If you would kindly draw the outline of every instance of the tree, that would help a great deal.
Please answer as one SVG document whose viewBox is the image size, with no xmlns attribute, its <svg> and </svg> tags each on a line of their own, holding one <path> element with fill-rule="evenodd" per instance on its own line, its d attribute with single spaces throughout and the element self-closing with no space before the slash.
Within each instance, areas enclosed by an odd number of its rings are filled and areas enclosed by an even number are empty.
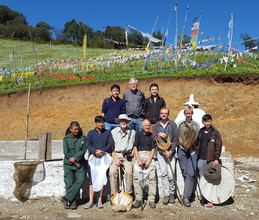
<svg viewBox="0 0 259 220">
<path fill-rule="evenodd" d="M 111 27 L 112 26 L 107 26 L 104 33 L 106 41 L 110 42 L 108 44 L 109 46 L 109 44 L 113 47 L 117 49 L 121 49 L 121 48 L 125 47 L 125 29 L 121 27 L 117 26 Z"/>
<path fill-rule="evenodd" d="M 244 45 L 246 50 L 249 49 L 253 48 L 253 47 L 257 46 L 257 44 L 256 39 L 253 39 L 252 37 L 245 33 L 241 33 L 240 36 L 240 37 L 242 41 L 242 43 L 240 44 Z"/>
<path fill-rule="evenodd" d="M 29 39 L 28 28 L 28 24 L 24 16 L 20 13 L 12 10 L 6 6 L 2 5 L 1 7 L 0 5 L 0 36 L 14 39 L 20 39 L 27 40 Z"/>
<path fill-rule="evenodd" d="M 145 47 L 145 46 L 148 42 L 149 41 L 147 37 L 144 38 L 141 32 L 138 31 L 134 29 L 131 29 L 130 33 L 128 33 L 128 37 L 129 45 L 132 45 L 134 47 Z"/>
<path fill-rule="evenodd" d="M 50 42 L 48 41 L 52 40 L 52 36 L 51 38 L 53 28 L 48 24 L 44 22 L 40 22 L 36 24 L 35 28 L 32 29 L 32 35 L 34 40 L 38 42 Z"/>
<path fill-rule="evenodd" d="M 90 46 L 93 39 L 94 33 L 93 29 L 86 25 L 82 22 L 77 23 L 74 19 L 65 24 L 65 26 L 63 30 L 64 38 L 66 40 L 69 42 L 74 43 L 78 45 L 82 45 L 83 43 L 83 39 L 85 34 L 87 34 L 87 44 Z"/>
</svg>

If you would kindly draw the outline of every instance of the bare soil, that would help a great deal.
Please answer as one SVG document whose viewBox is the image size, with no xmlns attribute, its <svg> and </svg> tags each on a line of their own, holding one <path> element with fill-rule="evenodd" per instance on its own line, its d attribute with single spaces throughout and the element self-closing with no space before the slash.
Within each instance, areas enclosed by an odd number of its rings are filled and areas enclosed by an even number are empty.
<svg viewBox="0 0 259 220">
<path fill-rule="evenodd" d="M 160 84 L 160 94 L 164 97 L 171 112 L 171 119 L 175 118 L 192 92 L 201 108 L 212 115 L 214 124 L 222 134 L 226 150 L 231 152 L 235 159 L 235 169 L 236 181 L 235 196 L 222 205 L 215 206 L 211 209 L 202 207 L 198 200 L 192 203 L 192 208 L 185 208 L 179 204 L 164 206 L 159 202 L 156 209 L 151 209 L 147 206 L 143 211 L 134 209 L 125 213 L 114 213 L 108 202 L 103 209 L 93 208 L 89 210 L 84 209 L 85 200 L 75 211 L 64 209 L 58 198 L 46 198 L 30 199 L 24 202 L 0 200 L 0 220 L 19 219 L 145 219 L 252 219 L 258 219 L 259 211 L 258 205 L 259 197 L 258 185 L 259 177 L 259 150 L 258 141 L 259 99 L 259 77 L 255 75 L 231 75 L 206 78 L 189 78 L 141 80 L 139 87 L 148 96 L 149 85 L 153 82 Z M 29 139 L 37 139 L 40 132 L 52 132 L 54 139 L 62 139 L 66 128 L 73 119 L 79 121 L 85 133 L 94 127 L 94 117 L 100 114 L 103 99 L 109 96 L 111 83 L 84 85 L 63 88 L 52 88 L 32 92 L 30 98 L 29 131 Z M 25 136 L 27 101 L 27 93 L 21 93 L 0 96 L 0 115 L 1 119 L 0 140 L 23 140 Z M 119 82 L 122 92 L 128 89 L 127 81 Z"/>
<path fill-rule="evenodd" d="M 159 84 L 161 96 L 165 98 L 167 104 L 170 110 L 170 116 L 173 121 L 178 113 L 183 107 L 185 102 L 189 100 L 189 95 L 193 93 L 196 101 L 200 102 L 200 108 L 213 116 L 213 123 L 222 134 L 223 140 L 226 150 L 231 151 L 232 155 L 248 155 L 259 156 L 259 148 L 258 144 L 259 140 L 258 130 L 259 112 L 259 75 L 250 75 L 233 75 L 212 77 L 194 78 L 181 78 L 177 79 L 163 78 L 159 78 L 150 80 L 141 80 L 139 88 L 145 92 L 146 98 L 149 94 L 148 88 L 151 83 L 155 82 Z M 94 127 L 94 116 L 101 114 L 101 106 L 104 99 L 110 96 L 110 91 L 112 83 L 107 83 L 75 86 L 62 88 L 55 88 L 33 91 L 30 96 L 29 127 L 29 139 L 37 139 L 40 132 L 52 132 L 53 139 L 62 139 L 65 131 L 71 121 L 75 120 L 79 121 L 85 133 Z M 0 116 L 1 120 L 0 135 L 0 140 L 24 140 L 26 131 L 27 93 L 19 93 L 0 96 Z M 128 89 L 128 82 L 120 80 L 121 94 Z"/>
</svg>

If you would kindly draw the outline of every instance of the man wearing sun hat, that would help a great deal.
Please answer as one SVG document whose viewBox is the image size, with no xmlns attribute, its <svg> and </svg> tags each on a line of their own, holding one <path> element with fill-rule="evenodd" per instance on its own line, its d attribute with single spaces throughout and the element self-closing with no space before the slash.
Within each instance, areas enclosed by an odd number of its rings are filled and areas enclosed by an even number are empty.
<svg viewBox="0 0 259 220">
<path fill-rule="evenodd" d="M 132 158 L 132 150 L 135 137 L 135 131 L 127 127 L 128 123 L 132 120 L 125 114 L 120 114 L 118 118 L 115 119 L 115 123 L 119 123 L 119 127 L 115 128 L 111 131 L 114 141 L 114 148 L 112 152 L 112 160 L 113 158 L 112 164 L 110 168 L 109 174 L 111 191 L 111 195 L 112 195 L 119 191 L 118 181 L 119 175 L 119 170 L 122 166 L 124 169 L 124 175 L 126 182 L 126 186 L 125 190 L 128 194 L 132 194 L 133 193 L 132 188 L 133 182 L 132 177 L 133 179 L 133 165 L 131 160 Z"/>
</svg>

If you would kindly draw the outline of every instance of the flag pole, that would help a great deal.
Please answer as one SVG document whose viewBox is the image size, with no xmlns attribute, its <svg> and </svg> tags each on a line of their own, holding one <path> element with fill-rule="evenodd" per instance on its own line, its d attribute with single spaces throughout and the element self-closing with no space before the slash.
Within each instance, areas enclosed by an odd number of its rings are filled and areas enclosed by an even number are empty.
<svg viewBox="0 0 259 220">
<path fill-rule="evenodd" d="M 149 50 L 151 39 L 151 38 L 153 35 L 155 27 L 159 17 L 159 15 L 158 15 L 153 26 L 151 34 L 149 38 L 149 41 L 147 45 L 145 51 L 146 49 L 147 53 L 149 56 Z M 146 58 L 145 58 L 143 70 L 144 68 L 144 71 L 147 67 L 147 59 L 148 55 Z"/>
<path fill-rule="evenodd" d="M 174 8 L 176 15 L 176 27 L 175 34 L 174 45 L 176 56 L 175 64 L 176 68 L 177 71 L 178 68 L 178 52 L 177 54 L 178 48 L 177 42 L 178 34 L 178 14 L 177 12 L 178 0 L 177 0 Z"/>
<path fill-rule="evenodd" d="M 29 118 L 30 102 L 30 96 L 31 84 L 29 84 L 28 95 L 27 101 L 27 105 L 26 120 L 26 130 L 25 139 L 24 154 L 24 160 L 28 159 L 27 158 L 27 144 L 28 138 L 29 122 Z"/>
<path fill-rule="evenodd" d="M 183 39 L 183 38 L 185 30 L 187 19 L 188 12 L 189 6 L 189 5 L 188 3 L 185 14 L 184 23 L 182 28 L 182 32 L 180 40 L 180 48 L 184 47 L 183 46 L 183 41 L 182 43 Z"/>
</svg>

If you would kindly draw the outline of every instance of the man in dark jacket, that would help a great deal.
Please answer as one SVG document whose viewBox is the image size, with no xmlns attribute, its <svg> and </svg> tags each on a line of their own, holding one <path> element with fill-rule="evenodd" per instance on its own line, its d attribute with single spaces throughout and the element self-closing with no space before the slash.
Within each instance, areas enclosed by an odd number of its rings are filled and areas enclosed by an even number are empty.
<svg viewBox="0 0 259 220">
<path fill-rule="evenodd" d="M 199 176 L 201 177 L 203 174 L 204 167 L 209 163 L 213 163 L 215 165 L 219 164 L 219 159 L 221 155 L 222 145 L 222 140 L 220 132 L 212 125 L 212 119 L 211 115 L 207 114 L 206 114 L 202 117 L 202 121 L 204 125 L 204 127 L 199 130 L 198 139 L 198 147 L 199 151 L 198 158 L 198 162 Z"/>
<path fill-rule="evenodd" d="M 159 95 L 159 87 L 156 83 L 152 83 L 149 88 L 151 95 L 150 97 L 145 99 L 144 108 L 144 115 L 145 119 L 148 119 L 151 123 L 151 133 L 153 130 L 153 128 L 156 122 L 159 121 L 160 117 L 160 109 L 166 106 L 165 100 L 161 97 Z"/>
</svg>

